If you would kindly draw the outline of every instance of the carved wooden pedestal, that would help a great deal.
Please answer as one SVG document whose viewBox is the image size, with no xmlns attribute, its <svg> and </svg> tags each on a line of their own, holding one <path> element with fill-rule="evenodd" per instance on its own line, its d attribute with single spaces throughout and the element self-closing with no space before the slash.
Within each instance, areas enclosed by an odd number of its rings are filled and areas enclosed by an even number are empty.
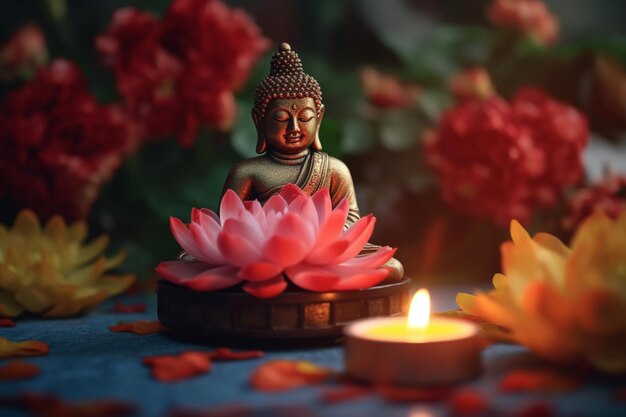
<svg viewBox="0 0 626 417">
<path fill-rule="evenodd" d="M 157 285 L 158 318 L 165 327 L 191 335 L 223 338 L 280 339 L 290 339 L 341 336 L 342 325 L 358 319 L 379 316 L 397 316 L 405 314 L 408 308 L 411 283 L 408 278 L 404 278 L 401 282 L 376 286 L 365 290 L 319 293 L 306 291 L 295 288 L 287 290 L 279 296 L 268 299 L 259 299 L 251 296 L 238 288 L 209 292 L 198 292 L 161 280 Z"/>
</svg>

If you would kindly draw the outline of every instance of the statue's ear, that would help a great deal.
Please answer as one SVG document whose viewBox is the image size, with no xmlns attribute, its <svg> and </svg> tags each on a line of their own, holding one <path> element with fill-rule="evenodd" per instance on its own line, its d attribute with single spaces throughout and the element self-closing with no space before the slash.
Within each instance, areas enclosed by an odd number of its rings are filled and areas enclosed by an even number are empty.
<svg viewBox="0 0 626 417">
<path fill-rule="evenodd" d="M 322 150 L 322 146 L 321 141 L 319 135 L 319 131 L 322 121 L 325 109 L 326 108 L 322 105 L 321 105 L 318 118 L 317 125 L 314 142 L 313 142 L 312 146 L 313 150 L 317 151 L 321 151 Z"/>
<path fill-rule="evenodd" d="M 257 132 L 257 138 L 256 153 L 261 154 L 265 152 L 267 147 L 267 143 L 264 136 L 263 132 L 262 123 L 262 116 L 258 109 L 254 108 L 252 110 L 252 118 L 254 122 Z"/>
</svg>

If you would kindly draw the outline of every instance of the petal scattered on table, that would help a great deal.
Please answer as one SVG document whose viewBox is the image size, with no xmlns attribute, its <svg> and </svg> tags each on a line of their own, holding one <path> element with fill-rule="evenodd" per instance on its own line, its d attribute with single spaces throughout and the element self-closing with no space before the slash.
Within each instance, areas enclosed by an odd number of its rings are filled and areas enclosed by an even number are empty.
<svg viewBox="0 0 626 417">
<path fill-rule="evenodd" d="M 508 373 L 501 381 L 498 388 L 502 392 L 527 392 L 531 391 L 548 392 L 565 392 L 575 390 L 581 386 L 582 382 L 580 378 L 576 376 L 563 374 L 548 370 L 516 370 Z"/>
<path fill-rule="evenodd" d="M 127 304 L 117 301 L 115 304 L 115 312 L 120 313 L 141 313 L 146 311 L 146 303 Z"/>
<path fill-rule="evenodd" d="M 213 407 L 201 408 L 175 407 L 168 412 L 167 417 L 249 417 L 256 415 L 254 409 L 249 406 L 235 404 L 233 405 L 222 405 Z"/>
<path fill-rule="evenodd" d="M 311 362 L 306 361 L 284 360 L 273 360 L 264 363 L 255 369 L 251 375 L 250 379 L 250 383 L 253 388 L 259 391 L 270 392 L 275 392 L 284 391 L 307 385 L 317 384 L 328 379 L 336 373 L 328 368 L 323 368 Z"/>
<path fill-rule="evenodd" d="M 38 356 L 47 355 L 49 351 L 48 345 L 43 342 L 36 340 L 28 340 L 15 342 L 2 337 L 0 337 L 0 358 L 6 358 L 26 356 Z"/>
<path fill-rule="evenodd" d="M 7 362 L 0 367 L 0 381 L 13 381 L 17 380 L 30 379 L 40 374 L 40 368 L 36 364 L 24 361 L 15 360 Z"/>
<path fill-rule="evenodd" d="M 159 321 L 139 320 L 132 322 L 121 322 L 116 325 L 110 326 L 109 329 L 114 332 L 131 332 L 138 335 L 146 335 L 163 331 L 168 330 L 161 325 Z"/>
<path fill-rule="evenodd" d="M 167 355 L 144 357 L 143 363 L 152 368 L 152 376 L 157 380 L 163 382 L 174 382 L 182 380 L 198 375 L 208 373 L 211 369 L 212 365 L 209 352 L 189 351 L 184 352 L 179 355 Z"/>
<path fill-rule="evenodd" d="M 15 327 L 15 323 L 12 319 L 8 318 L 0 318 L 0 327 Z"/>
<path fill-rule="evenodd" d="M 377 386 L 377 390 L 380 395 L 388 401 L 395 402 L 434 402 L 441 401 L 448 398 L 451 394 L 451 389 L 443 387 L 441 388 L 423 388 L 403 387 L 385 386 Z"/>
<path fill-rule="evenodd" d="M 116 400 L 103 400 L 83 402 L 70 404 L 52 394 L 48 394 L 28 392 L 23 392 L 19 396 L 12 398 L 3 398 L 2 401 L 13 407 L 17 407 L 28 410 L 36 417 L 119 417 L 134 415 L 138 409 L 134 405 Z"/>
<path fill-rule="evenodd" d="M 228 348 L 222 347 L 215 350 L 209 353 L 210 358 L 215 361 L 225 361 L 242 360 L 255 359 L 263 357 L 265 353 L 263 351 L 257 350 L 237 351 L 235 352 Z"/>
<path fill-rule="evenodd" d="M 479 391 L 471 389 L 463 389 L 454 393 L 450 399 L 450 403 L 453 415 L 466 416 L 471 416 L 482 415 L 487 412 L 489 408 L 489 404 L 485 396 Z"/>
</svg>

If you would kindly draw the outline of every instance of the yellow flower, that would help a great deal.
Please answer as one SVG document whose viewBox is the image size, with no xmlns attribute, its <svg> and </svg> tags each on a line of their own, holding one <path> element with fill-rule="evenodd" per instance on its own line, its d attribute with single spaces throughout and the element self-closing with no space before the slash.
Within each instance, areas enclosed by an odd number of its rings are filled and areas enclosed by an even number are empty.
<svg viewBox="0 0 626 417">
<path fill-rule="evenodd" d="M 0 224 L 0 316 L 15 317 L 26 311 L 48 317 L 60 317 L 74 315 L 101 302 L 109 297 L 120 293 L 129 287 L 135 279 L 130 275 L 117 276 L 104 273 L 121 264 L 126 254 L 122 252 L 108 260 L 102 254 L 108 243 L 108 237 L 103 235 L 83 245 L 88 232 L 85 222 L 77 222 L 67 227 L 63 219 L 57 216 L 50 219 L 42 230 L 37 216 L 31 210 L 23 210 L 19 214 L 11 231 Z"/>
<path fill-rule="evenodd" d="M 504 274 L 496 274 L 493 279 L 494 289 L 487 293 L 457 294 L 457 303 L 465 313 L 482 318 L 510 331 L 510 337 L 544 358 L 561 362 L 585 360 L 601 371 L 614 373 L 626 371 L 626 211 L 614 222 L 601 211 L 597 211 L 580 226 L 574 237 L 570 248 L 550 234 L 541 233 L 532 238 L 516 220 L 511 223 L 511 241 L 505 242 L 501 249 Z"/>
</svg>

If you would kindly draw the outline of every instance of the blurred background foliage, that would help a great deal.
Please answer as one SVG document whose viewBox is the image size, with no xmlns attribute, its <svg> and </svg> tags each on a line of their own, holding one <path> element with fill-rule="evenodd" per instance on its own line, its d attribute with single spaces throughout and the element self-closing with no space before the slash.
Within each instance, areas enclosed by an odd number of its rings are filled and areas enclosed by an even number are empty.
<svg viewBox="0 0 626 417">
<path fill-rule="evenodd" d="M 288 41 L 301 56 L 306 72 L 314 76 L 322 87 L 326 111 L 321 131 L 325 151 L 344 160 L 351 169 L 362 213 L 374 212 L 378 221 L 373 242 L 399 246 L 398 258 L 405 264 L 407 275 L 425 282 L 432 280 L 486 282 L 498 268 L 498 244 L 507 237 L 507 232 L 484 219 L 475 220 L 450 211 L 440 198 L 433 174 L 426 169 L 421 150 L 421 136 L 435 125 L 442 112 L 455 102 L 447 87 L 452 76 L 467 67 L 484 67 L 491 76 L 496 91 L 508 98 L 522 85 L 540 86 L 554 97 L 587 111 L 595 135 L 586 155 L 587 175 L 598 177 L 605 168 L 625 171 L 622 133 L 626 125 L 626 105 L 612 119 L 593 112 L 588 93 L 590 83 L 599 78 L 611 88 L 626 90 L 622 67 L 626 62 L 626 29 L 623 24 L 626 3 L 619 1 L 550 0 L 545 2 L 560 22 L 559 41 L 551 48 L 494 28 L 486 17 L 489 0 L 262 0 L 258 1 L 230 0 L 228 6 L 244 8 L 253 18 L 272 44 L 244 87 L 237 93 L 237 119 L 230 133 L 202 130 L 192 148 L 182 148 L 174 138 L 151 142 L 129 157 L 104 188 L 88 218 L 94 232 L 109 232 L 115 245 L 127 247 L 129 256 L 123 268 L 147 279 L 158 261 L 174 258 L 180 249 L 169 233 L 168 217 L 188 218 L 191 207 L 217 207 L 226 175 L 233 162 L 255 155 L 256 133 L 250 117 L 254 87 L 268 73 L 270 56 L 279 42 Z M 101 65 L 93 40 L 106 29 L 115 10 L 129 5 L 161 17 L 170 2 L 166 0 L 25 0 L 4 3 L 0 17 L 0 40 L 7 39 L 25 23 L 34 23 L 44 31 L 50 58 L 62 57 L 77 62 L 89 81 L 89 90 L 104 104 L 118 101 L 113 73 Z M 420 93 L 415 105 L 401 108 L 377 108 L 369 103 L 361 79 L 363 67 L 372 67 L 405 83 L 419 85 Z M 3 200 L 0 221 L 10 224 L 20 207 Z M 530 231 L 555 227 L 554 215 L 540 217 L 530 227 Z M 20 86 L 20 82 L 2 84 L 2 95 Z"/>
</svg>

